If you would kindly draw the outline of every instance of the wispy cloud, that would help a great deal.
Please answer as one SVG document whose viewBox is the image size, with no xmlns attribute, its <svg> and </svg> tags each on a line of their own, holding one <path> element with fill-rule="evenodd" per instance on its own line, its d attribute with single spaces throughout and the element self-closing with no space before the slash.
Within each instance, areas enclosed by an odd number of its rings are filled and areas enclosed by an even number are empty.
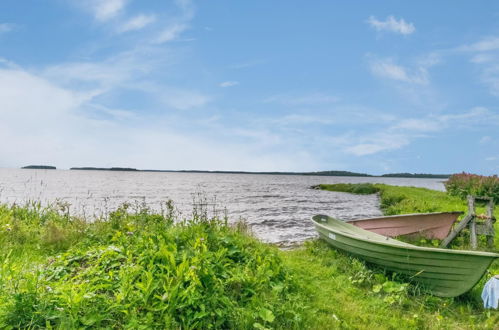
<svg viewBox="0 0 499 330">
<path fill-rule="evenodd" d="M 48 79 L 55 81 L 69 88 L 75 88 L 85 91 L 95 97 L 125 90 L 134 90 L 145 94 L 172 109 L 184 110 L 203 106 L 210 101 L 211 97 L 199 92 L 167 85 L 154 79 L 153 72 L 170 67 L 169 51 L 158 48 L 143 48 L 137 50 L 125 51 L 100 61 L 76 62 L 65 63 L 50 67 L 42 71 L 42 75 Z"/>
<path fill-rule="evenodd" d="M 499 96 L 499 37 L 493 36 L 488 36 L 490 37 L 483 38 L 474 43 L 467 44 L 457 47 L 452 51 L 459 53 L 469 53 L 471 57 L 469 61 L 478 67 L 480 74 L 479 79 L 484 85 L 488 86 L 489 91 L 492 95 Z"/>
<path fill-rule="evenodd" d="M 412 84 L 425 85 L 429 84 L 429 77 L 428 68 L 438 63 L 440 61 L 434 56 L 430 56 L 417 62 L 413 68 L 407 68 L 394 62 L 394 60 L 389 58 L 385 59 L 378 59 L 374 58 L 370 60 L 369 65 L 371 72 L 375 75 L 380 77 Z"/>
<path fill-rule="evenodd" d="M 128 20 L 119 26 L 118 31 L 118 32 L 122 33 L 124 32 L 140 30 L 153 23 L 156 21 L 156 16 L 151 14 L 152 15 L 140 14 Z"/>
<path fill-rule="evenodd" d="M 363 156 L 375 154 L 383 151 L 392 150 L 398 149 L 409 144 L 411 142 L 407 136 L 400 134 L 378 133 L 370 136 L 361 137 L 359 143 L 345 148 L 345 152 L 358 156 Z"/>
<path fill-rule="evenodd" d="M 294 93 L 283 94 L 279 94 L 275 95 L 269 97 L 264 100 L 265 103 L 278 103 L 283 105 L 294 106 L 304 106 L 325 105 L 338 102 L 339 98 L 335 96 L 327 94 L 315 92 L 313 93 L 298 95 Z"/>
<path fill-rule="evenodd" d="M 267 62 L 268 61 L 260 59 L 258 60 L 251 60 L 245 61 L 238 63 L 232 64 L 228 66 L 231 69 L 236 69 L 236 70 L 249 68 L 257 66 L 263 64 Z"/>
<path fill-rule="evenodd" d="M 163 29 L 154 41 L 159 44 L 168 42 L 177 39 L 179 35 L 183 32 L 188 28 L 188 24 L 178 23 L 174 23 L 170 25 Z"/>
<path fill-rule="evenodd" d="M 480 144 L 486 144 L 491 142 L 492 141 L 494 140 L 489 136 L 483 136 L 479 141 Z"/>
<path fill-rule="evenodd" d="M 220 82 L 219 86 L 224 88 L 239 85 L 239 82 L 237 81 L 225 81 L 221 83 Z"/>
<path fill-rule="evenodd" d="M 210 102 L 211 98 L 203 93 L 195 91 L 175 88 L 170 87 L 166 86 L 158 86 L 156 94 L 164 104 L 172 108 L 181 110 L 185 110 L 193 108 L 198 108 L 203 106 Z"/>
<path fill-rule="evenodd" d="M 464 112 L 458 113 L 435 115 L 431 115 L 421 118 L 409 118 L 399 119 L 397 123 L 386 126 L 381 126 L 369 133 L 351 134 L 348 139 L 344 139 L 341 146 L 348 153 L 358 156 L 364 156 L 371 155 L 382 152 L 396 150 L 404 147 L 416 140 L 433 136 L 450 128 L 472 129 L 474 127 L 482 127 L 485 125 L 491 125 L 499 128 L 499 116 L 487 109 L 482 107 L 476 107 Z M 489 139 L 483 139 L 485 144 Z"/>
<path fill-rule="evenodd" d="M 14 28 L 14 24 L 6 23 L 0 23 L 0 34 L 9 32 L 13 30 Z"/>
<path fill-rule="evenodd" d="M 378 20 L 375 16 L 370 16 L 367 21 L 369 25 L 378 31 L 387 31 L 400 34 L 407 35 L 412 34 L 416 30 L 413 23 L 408 23 L 401 17 L 399 21 L 393 16 L 388 16 L 385 21 Z"/>
<path fill-rule="evenodd" d="M 84 4 L 93 14 L 95 18 L 99 21 L 104 22 L 108 21 L 116 17 L 119 13 L 123 11 L 128 1 L 126 0 L 85 0 Z"/>
<path fill-rule="evenodd" d="M 284 143 L 282 137 L 269 130 L 242 129 L 231 131 L 228 139 L 225 130 L 218 130 L 216 134 L 203 135 L 198 133 L 201 127 L 192 120 L 178 117 L 172 120 L 165 113 L 143 114 L 137 115 L 131 110 L 104 106 L 95 96 L 82 93 L 76 88 L 58 86 L 57 80 L 19 69 L 0 69 L 0 139 L 11 143 L 0 144 L 0 151 L 5 158 L 20 164 L 40 162 L 66 167 L 81 165 L 104 166 L 128 166 L 140 168 L 233 170 L 240 169 L 259 171 L 272 169 L 285 171 L 306 168 L 313 169 L 312 158 L 298 151 L 290 152 L 274 149 Z M 165 99 L 187 99 L 182 103 L 175 106 L 183 107 L 186 103 L 199 104 L 205 101 L 193 101 L 193 95 L 178 91 L 165 91 Z M 246 139 L 248 143 L 231 142 L 236 138 Z M 0 159 L 0 166 L 12 166 Z M 191 130 L 182 130 L 182 122 Z M 101 112 L 104 116 L 94 116 L 95 112 Z"/>
<path fill-rule="evenodd" d="M 463 45 L 457 48 L 457 50 L 461 51 L 480 52 L 485 52 L 489 51 L 498 50 L 499 48 L 499 37 L 486 37 L 488 38 L 483 38 L 483 39 L 474 43 Z"/>
<path fill-rule="evenodd" d="M 175 2 L 180 12 L 177 16 L 173 19 L 164 27 L 153 41 L 155 43 L 160 44 L 172 41 L 178 38 L 181 33 L 189 29 L 189 22 L 193 19 L 195 12 L 195 7 L 191 0 L 177 0 Z"/>
<path fill-rule="evenodd" d="M 399 123 L 392 127 L 392 129 L 396 129 L 414 131 L 419 132 L 417 131 L 424 132 L 433 132 L 437 131 L 442 128 L 442 125 L 437 122 L 433 120 L 417 119 L 406 119 L 399 122 Z"/>
</svg>

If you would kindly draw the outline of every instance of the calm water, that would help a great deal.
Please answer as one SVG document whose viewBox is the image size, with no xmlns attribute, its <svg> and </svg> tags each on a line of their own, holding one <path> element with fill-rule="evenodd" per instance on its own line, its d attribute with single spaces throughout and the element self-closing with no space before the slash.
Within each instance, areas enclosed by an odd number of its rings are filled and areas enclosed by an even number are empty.
<svg viewBox="0 0 499 330">
<path fill-rule="evenodd" d="M 250 224 L 254 233 L 264 241 L 286 245 L 300 242 L 316 235 L 310 220 L 312 215 L 322 213 L 347 220 L 351 219 L 381 215 L 378 205 L 379 201 L 375 195 L 363 196 L 314 190 L 308 187 L 321 183 L 354 183 L 367 182 L 422 187 L 438 190 L 444 190 L 441 179 L 376 178 L 267 175 L 179 173 L 93 171 L 44 170 L 0 169 L 0 202 L 23 204 L 28 201 L 40 201 L 45 204 L 59 201 L 70 203 L 71 212 L 90 219 L 104 214 L 125 202 L 145 203 L 152 209 L 159 210 L 163 202 L 172 199 L 181 216 L 187 218 L 192 214 L 193 200 L 209 202 L 208 211 L 227 209 L 231 222 L 243 218 Z"/>
</svg>

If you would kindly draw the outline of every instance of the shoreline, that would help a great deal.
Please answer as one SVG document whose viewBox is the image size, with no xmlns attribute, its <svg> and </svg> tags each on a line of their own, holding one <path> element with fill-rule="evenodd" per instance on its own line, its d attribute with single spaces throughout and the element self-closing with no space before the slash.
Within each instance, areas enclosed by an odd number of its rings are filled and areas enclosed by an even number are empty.
<svg viewBox="0 0 499 330">
<path fill-rule="evenodd" d="M 216 324 L 218 328 L 252 328 L 256 322 L 267 328 L 310 329 L 348 327 L 367 328 L 374 324 L 384 328 L 489 328 L 499 321 L 499 311 L 485 313 L 480 304 L 480 289 L 485 279 L 462 299 L 440 298 L 426 294 L 400 277 L 369 266 L 360 260 L 334 250 L 321 240 L 313 239 L 289 249 L 282 249 L 254 238 L 244 223 L 229 224 L 224 220 L 210 218 L 206 211 L 194 212 L 192 219 L 174 222 L 172 205 L 162 214 L 151 213 L 147 208 L 134 210 L 125 205 L 109 213 L 107 221 L 83 222 L 60 209 L 28 208 L 0 205 L 0 242 L 9 253 L 0 257 L 4 267 L 0 269 L 0 327 L 27 325 L 45 327 L 124 327 L 133 323 L 151 327 L 201 327 Z M 380 202 L 385 214 L 403 212 L 416 208 L 466 208 L 464 202 L 441 192 L 418 188 L 377 185 L 382 190 Z M 28 300 L 18 303 L 14 298 L 19 293 Z M 497 260 L 490 272 L 499 272 Z M 2 277 L 12 278 L 16 281 L 1 281 Z M 205 306 L 202 315 L 200 305 Z"/>
</svg>

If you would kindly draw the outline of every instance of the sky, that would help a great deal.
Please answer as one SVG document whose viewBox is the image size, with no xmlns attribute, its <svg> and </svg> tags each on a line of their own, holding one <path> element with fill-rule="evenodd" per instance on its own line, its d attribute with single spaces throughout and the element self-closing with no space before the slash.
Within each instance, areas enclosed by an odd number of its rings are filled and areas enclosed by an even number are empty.
<svg viewBox="0 0 499 330">
<path fill-rule="evenodd" d="M 495 1 L 339 1 L 255 0 L 251 1 L 133 0 L 58 0 L 36 1 L 1 0 L 0 5 L 0 167 L 18 167 L 33 164 L 45 164 L 65 168 L 76 166 L 121 167 L 179 170 L 307 171 L 344 170 L 374 174 L 400 172 L 423 173 L 455 173 L 464 171 L 488 175 L 499 173 L 499 3 Z"/>
</svg>

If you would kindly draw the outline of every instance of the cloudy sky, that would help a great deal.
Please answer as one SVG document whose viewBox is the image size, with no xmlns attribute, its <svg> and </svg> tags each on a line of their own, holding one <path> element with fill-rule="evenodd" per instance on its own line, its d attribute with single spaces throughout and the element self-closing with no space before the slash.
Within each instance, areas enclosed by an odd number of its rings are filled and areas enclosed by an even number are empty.
<svg viewBox="0 0 499 330">
<path fill-rule="evenodd" d="M 377 174 L 391 172 L 446 173 L 465 171 L 487 174 L 499 173 L 499 3 L 492 1 L 471 2 L 439 1 L 276 1 L 61 0 L 35 1 L 2 0 L 0 6 L 0 167 L 17 167 L 30 164 L 48 164 L 63 168 L 74 166 L 127 166 L 148 169 L 180 169 L 282 171 L 347 170 Z"/>
</svg>

